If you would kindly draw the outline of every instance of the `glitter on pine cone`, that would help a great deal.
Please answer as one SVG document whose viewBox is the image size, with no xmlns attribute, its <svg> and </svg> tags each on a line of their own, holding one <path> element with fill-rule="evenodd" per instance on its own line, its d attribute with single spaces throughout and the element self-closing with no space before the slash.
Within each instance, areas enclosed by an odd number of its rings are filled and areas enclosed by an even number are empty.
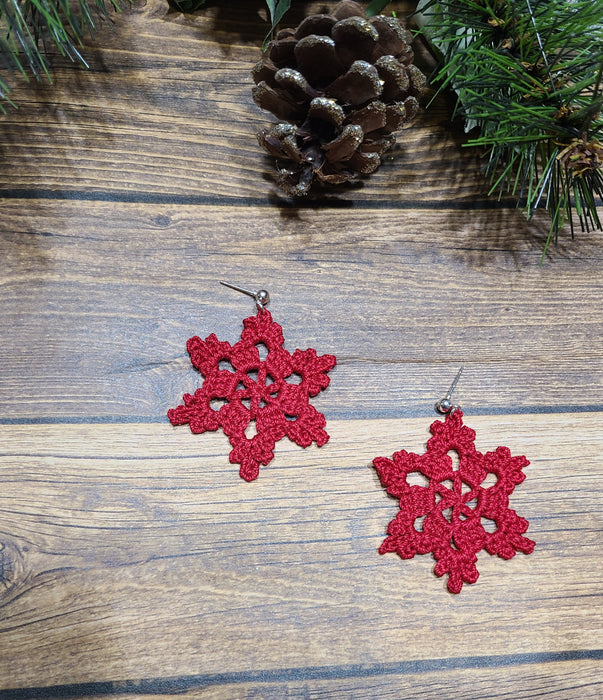
<svg viewBox="0 0 603 700">
<path fill-rule="evenodd" d="M 412 37 L 396 18 L 378 15 L 367 19 L 362 6 L 351 0 L 345 0 L 337 4 L 331 14 L 317 14 L 306 17 L 297 28 L 282 29 L 268 45 L 262 58 L 251 71 L 254 80 L 253 97 L 257 105 L 275 115 L 281 122 L 258 132 L 259 144 L 277 160 L 278 184 L 290 197 L 306 196 L 314 184 L 339 185 L 375 171 L 381 163 L 381 155 L 395 144 L 394 133 L 414 118 L 419 110 L 418 99 L 425 90 L 426 78 L 412 62 L 414 55 L 410 45 Z"/>
</svg>

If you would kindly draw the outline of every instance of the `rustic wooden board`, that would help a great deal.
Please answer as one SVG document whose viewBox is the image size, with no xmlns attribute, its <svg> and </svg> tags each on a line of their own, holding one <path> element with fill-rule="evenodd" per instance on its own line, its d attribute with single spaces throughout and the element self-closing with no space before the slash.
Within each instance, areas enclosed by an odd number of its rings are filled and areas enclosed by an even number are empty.
<svg viewBox="0 0 603 700">
<path fill-rule="evenodd" d="M 265 32 L 261 2 L 232 1 L 188 17 L 168 10 L 165 1 L 153 0 L 124 14 L 89 50 L 91 71 L 74 70 L 57 58 L 53 86 L 14 86 L 19 109 L 1 118 L 0 355 L 0 696 L 5 697 L 345 697 L 532 697 L 544 693 L 557 698 L 601 697 L 601 398 L 603 387 L 600 233 L 564 234 L 539 264 L 548 224 L 543 215 L 528 223 L 505 199 L 499 204 L 484 192 L 477 154 L 462 147 L 462 133 L 448 121 L 452 105 L 441 98 L 404 133 L 392 158 L 362 186 L 295 206 L 274 191 L 271 162 L 258 149 L 254 132 L 271 120 L 252 104 L 249 73 Z M 536 551 L 505 562 L 482 554 L 479 581 L 453 597 L 434 574 L 430 555 L 409 561 L 376 552 L 398 505 L 381 488 L 370 460 L 402 448 L 422 452 L 438 400 L 463 362 L 466 368 L 457 394 L 482 452 L 503 444 L 530 459 L 526 480 L 512 496 L 512 507 L 529 520 Z M 251 300 L 218 285 L 221 278 L 271 290 L 273 318 L 283 325 L 287 349 L 312 347 L 338 357 L 330 388 L 312 402 L 327 417 L 330 442 L 321 449 L 278 443 L 275 459 L 251 485 L 239 479 L 223 434 L 192 435 L 187 427 L 171 428 L 165 412 L 201 382 L 184 349 L 187 337 L 212 333 L 234 343 L 253 308 Z M 323 4 L 298 2 L 297 15 Z"/>
<path fill-rule="evenodd" d="M 389 698 L 407 697 L 420 698 L 445 697 L 452 687 L 460 697 L 479 700 L 494 695 L 508 684 L 510 672 L 514 680 L 513 697 L 532 697 L 543 695 L 556 700 L 571 697 L 573 692 L 585 698 L 600 698 L 600 661 L 579 659 L 568 661 L 566 654 L 557 658 L 553 655 L 541 662 L 529 655 L 518 655 L 514 657 L 482 657 L 462 660 L 464 667 L 459 669 L 449 660 L 424 663 L 413 662 L 390 665 L 362 665 L 300 669 L 287 669 L 275 672 L 181 676 L 158 679 L 139 679 L 135 681 L 85 684 L 34 689 L 37 697 L 49 697 L 52 692 L 58 697 L 86 698 L 107 696 L 137 700 L 162 699 L 174 697 L 195 698 L 214 700 L 226 698 L 259 698 L 263 699 L 341 697 L 357 699 L 370 697 Z M 4 694 L 8 699 L 23 697 L 22 693 L 9 691 Z"/>
<path fill-rule="evenodd" d="M 307 211 L 298 219 L 284 220 L 270 208 L 158 206 L 146 204 L 85 203 L 37 201 L 35 212 L 24 210 L 22 202 L 5 202 L 5 228 L 0 244 L 4 264 L 3 301 L 10 332 L 0 348 L 0 403 L 5 420 L 48 420 L 82 418 L 109 420 L 121 417 L 163 420 L 167 408 L 200 382 L 184 350 L 187 337 L 212 333 L 233 343 L 242 331 L 242 319 L 253 313 L 253 301 L 219 285 L 220 278 L 270 288 L 274 318 L 283 325 L 288 349 L 312 347 L 339 357 L 332 388 L 320 399 L 322 407 L 333 416 L 426 415 L 464 361 L 468 366 L 459 393 L 465 405 L 481 411 L 584 410 L 600 404 L 602 367 L 599 337 L 601 289 L 597 279 L 601 251 L 593 245 L 577 245 L 568 258 L 539 267 L 539 251 L 529 242 L 519 241 L 521 263 L 496 247 L 496 232 L 485 230 L 479 243 L 468 241 L 482 214 L 433 211 Z"/>
<path fill-rule="evenodd" d="M 470 422 L 478 432 L 478 447 L 484 451 L 505 443 L 532 457 L 527 479 L 512 496 L 512 506 L 531 521 L 530 534 L 538 543 L 535 553 L 504 562 L 483 554 L 479 581 L 452 598 L 431 571 L 433 563 L 428 555 L 406 563 L 394 555 L 379 556 L 376 550 L 398 505 L 382 491 L 370 463 L 373 457 L 404 447 L 421 451 L 428 423 L 422 419 L 332 421 L 330 442 L 324 448 L 304 451 L 291 444 L 279 444 L 275 459 L 253 484 L 243 482 L 226 459 L 226 439 L 220 435 L 191 436 L 188 430 L 162 425 L 109 425 L 10 426 L 1 459 L 3 506 L 0 512 L 4 568 L 2 659 L 9 686 L 64 685 L 143 678 L 162 678 L 297 669 L 302 678 L 309 668 L 369 665 L 371 676 L 397 674 L 396 665 L 413 661 L 458 666 L 464 657 L 491 658 L 487 665 L 536 663 L 561 662 L 564 654 L 593 649 L 601 620 L 594 614 L 601 585 L 599 550 L 601 492 L 594 490 L 603 438 L 592 415 L 560 414 L 552 416 L 475 416 Z M 572 469 L 573 455 L 580 448 L 580 469 Z"/>
</svg>

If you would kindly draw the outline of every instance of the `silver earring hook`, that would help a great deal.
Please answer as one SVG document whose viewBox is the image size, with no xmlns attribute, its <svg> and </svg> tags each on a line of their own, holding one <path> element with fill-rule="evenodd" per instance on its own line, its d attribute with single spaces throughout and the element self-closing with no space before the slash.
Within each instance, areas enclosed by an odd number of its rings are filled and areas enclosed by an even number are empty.
<svg viewBox="0 0 603 700">
<path fill-rule="evenodd" d="M 448 414 L 460 408 L 460 406 L 451 403 L 451 396 L 459 380 L 465 366 L 461 366 L 447 393 L 445 397 L 436 402 L 435 407 L 436 411 L 442 414 Z"/>
<path fill-rule="evenodd" d="M 220 281 L 220 284 L 252 297 L 255 301 L 258 310 L 262 310 L 269 303 L 270 299 L 268 291 L 263 289 L 254 292 L 224 281 Z"/>
</svg>

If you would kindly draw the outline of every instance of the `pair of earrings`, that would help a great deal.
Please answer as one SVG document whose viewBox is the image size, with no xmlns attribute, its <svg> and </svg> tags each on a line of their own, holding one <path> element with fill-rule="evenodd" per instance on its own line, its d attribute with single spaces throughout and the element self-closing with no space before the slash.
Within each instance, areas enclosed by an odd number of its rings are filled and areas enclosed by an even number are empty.
<svg viewBox="0 0 603 700">
<path fill-rule="evenodd" d="M 445 397 L 436 403 L 436 410 L 446 417 L 432 423 L 426 452 L 422 455 L 400 451 L 391 458 L 379 457 L 372 462 L 386 491 L 399 500 L 399 511 L 388 527 L 388 535 L 379 549 L 379 553 L 395 552 L 404 559 L 431 552 L 436 560 L 434 573 L 438 576 L 448 575 L 448 591 L 459 594 L 463 583 L 474 583 L 479 575 L 476 566 L 477 554 L 483 550 L 509 560 L 519 551 L 529 555 L 536 544 L 524 536 L 529 523 L 509 508 L 509 498 L 515 487 L 525 479 L 522 469 L 530 463 L 524 456 L 513 457 L 506 446 L 484 454 L 475 449 L 475 431 L 463 424 L 461 407 L 452 404 L 451 398 L 462 371 L 462 367 Z M 186 342 L 192 365 L 204 376 L 203 385 L 192 394 L 184 394 L 182 405 L 167 412 L 172 425 L 188 424 L 193 434 L 222 429 L 232 444 L 229 461 L 240 466 L 240 476 L 247 481 L 257 479 L 260 465 L 267 465 L 273 458 L 275 444 L 286 436 L 301 447 L 322 446 L 328 441 L 325 417 L 310 404 L 310 399 L 328 387 L 330 380 L 327 374 L 337 363 L 333 355 L 318 355 L 314 349 L 297 350 L 292 354 L 286 350 L 281 326 L 275 322 L 267 308 L 269 293 L 264 290 L 253 292 L 225 282 L 221 284 L 253 297 L 257 308 L 256 315 L 244 319 L 241 339 L 232 346 L 211 334 L 204 341 L 195 335 Z M 419 474 L 425 485 L 409 483 L 408 476 Z M 458 468 L 454 467 L 450 452 L 458 454 Z"/>
</svg>

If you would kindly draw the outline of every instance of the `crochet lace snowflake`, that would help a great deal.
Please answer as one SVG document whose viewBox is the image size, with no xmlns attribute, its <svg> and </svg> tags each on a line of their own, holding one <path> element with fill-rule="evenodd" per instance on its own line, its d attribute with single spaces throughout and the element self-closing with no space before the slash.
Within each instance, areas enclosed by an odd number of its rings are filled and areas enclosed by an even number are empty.
<svg viewBox="0 0 603 700">
<path fill-rule="evenodd" d="M 519 551 L 530 554 L 536 543 L 521 535 L 527 531 L 529 523 L 509 508 L 509 496 L 525 476 L 521 469 L 530 463 L 524 456 L 512 457 L 508 447 L 499 447 L 493 452 L 482 454 L 474 449 L 475 431 L 463 425 L 461 409 L 448 414 L 444 421 L 434 421 L 430 428 L 433 437 L 428 440 L 426 453 L 419 455 L 400 450 L 391 458 L 376 458 L 373 463 L 387 492 L 399 500 L 400 511 L 388 526 L 388 535 L 379 549 L 379 553 L 396 552 L 404 559 L 411 559 L 417 554 L 432 553 L 437 562 L 434 571 L 437 576 L 448 574 L 448 590 L 453 593 L 460 593 L 463 582 L 474 583 L 479 575 L 476 565 L 478 553 L 483 549 L 504 559 L 510 559 Z M 454 469 L 449 451 L 457 451 L 459 459 L 458 469 Z M 423 479 L 426 485 L 418 485 L 415 481 Z"/>
<path fill-rule="evenodd" d="M 325 431 L 326 419 L 309 402 L 310 397 L 314 397 L 327 387 L 330 381 L 326 373 L 336 365 L 336 358 L 331 355 L 318 356 L 314 349 L 296 350 L 292 355 L 285 349 L 281 326 L 272 320 L 271 313 L 262 308 L 257 315 L 244 319 L 241 340 L 232 346 L 211 334 L 204 341 L 195 335 L 186 342 L 193 366 L 204 376 L 203 385 L 192 394 L 183 395 L 184 404 L 168 411 L 168 418 L 174 426 L 188 423 L 193 434 L 223 429 L 233 448 L 228 457 L 231 463 L 240 465 L 240 476 L 248 482 L 257 478 L 260 464 L 267 465 L 273 458 L 275 444 L 286 436 L 301 447 L 309 447 L 313 442 L 322 447 L 330 437 Z M 267 352 L 265 359 L 260 359 L 260 348 Z M 254 424 L 256 433 L 248 436 Z"/>
</svg>

